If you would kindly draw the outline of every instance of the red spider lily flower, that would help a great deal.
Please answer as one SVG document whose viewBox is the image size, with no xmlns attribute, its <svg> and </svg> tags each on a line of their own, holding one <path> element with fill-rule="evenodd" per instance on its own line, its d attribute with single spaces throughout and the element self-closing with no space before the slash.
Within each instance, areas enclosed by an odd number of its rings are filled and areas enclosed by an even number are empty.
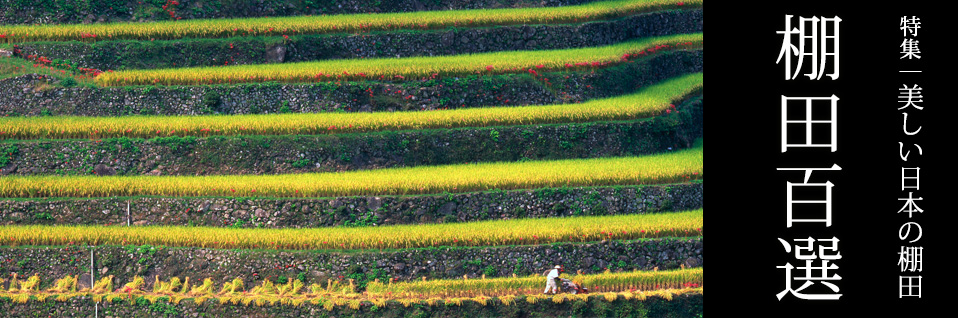
<svg viewBox="0 0 958 318">
<path fill-rule="evenodd" d="M 486 68 L 487 71 L 489 71 L 493 70 L 493 66 L 491 65 L 487 65 Z"/>
<path fill-rule="evenodd" d="M 540 64 L 540 65 L 535 66 L 540 69 L 544 67 L 544 65 Z"/>
</svg>

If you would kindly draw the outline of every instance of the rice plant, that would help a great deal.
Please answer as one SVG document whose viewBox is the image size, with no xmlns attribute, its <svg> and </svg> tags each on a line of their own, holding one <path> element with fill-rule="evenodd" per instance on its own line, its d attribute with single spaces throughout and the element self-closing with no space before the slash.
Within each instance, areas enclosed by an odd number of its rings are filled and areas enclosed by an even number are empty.
<svg viewBox="0 0 958 318">
<path fill-rule="evenodd" d="M 698 93 L 704 86 L 704 73 L 695 73 L 674 78 L 645 88 L 633 94 L 593 100 L 578 104 L 535 105 L 531 106 L 474 108 L 420 112 L 378 112 L 240 115 L 222 116 L 150 116 L 94 117 L 59 116 L 55 117 L 0 117 L 0 139 L 37 139 L 104 138 L 117 137 L 140 138 L 179 136 L 268 135 L 356 133 L 395 130 L 410 130 L 586 122 L 639 119 L 668 113 L 674 103 L 692 94 Z"/>
<path fill-rule="evenodd" d="M 248 36 L 293 36 L 303 34 L 348 33 L 400 30 L 429 30 L 453 27 L 477 27 L 531 24 L 552 24 L 575 23 L 608 19 L 648 12 L 671 9 L 694 8 L 702 6 L 703 0 L 609 0 L 570 6 L 555 7 L 425 11 L 403 13 L 351 14 L 312 16 L 215 19 L 204 19 L 142 23 L 120 23 L 53 25 L 0 25 L 0 43 L 15 43 L 35 41 L 74 41 L 135 40 L 195 38 L 214 38 Z"/>
<path fill-rule="evenodd" d="M 130 70 L 102 73 L 95 78 L 96 84 L 104 86 L 151 85 L 190 85 L 277 82 L 299 83 L 306 82 L 326 82 L 346 80 L 392 80 L 398 78 L 421 79 L 476 74 L 530 73 L 535 75 L 541 72 L 572 70 L 610 66 L 640 58 L 656 52 L 697 47 L 703 44 L 703 33 L 695 33 L 646 38 L 607 46 L 556 50 L 507 51 L 459 55 L 337 60 L 290 63 L 183 68 Z"/>
<path fill-rule="evenodd" d="M 0 244 L 9 246 L 85 244 L 98 245 L 159 245 L 175 247 L 191 247 L 237 249 L 375 250 L 451 246 L 491 246 L 525 244 L 546 244 L 560 242 L 585 242 L 703 235 L 703 210 L 681 212 L 650 214 L 503 220 L 457 223 L 349 228 L 345 227 L 297 229 L 237 229 L 209 227 L 144 226 L 140 227 L 12 225 L 0 226 Z M 244 290 L 242 279 L 223 285 L 218 295 L 236 295 Z M 158 283 L 155 292 L 179 290 L 181 285 L 171 282 L 165 285 Z M 129 289 L 137 289 L 144 283 L 141 277 L 125 287 Z M 616 284 L 617 282 L 586 281 L 587 284 L 602 285 Z M 209 292 L 209 287 L 204 285 L 202 290 Z"/>
<path fill-rule="evenodd" d="M 517 162 L 490 162 L 432 166 L 423 166 L 340 172 L 264 175 L 153 176 L 5 176 L 0 184 L 0 197 L 36 198 L 41 197 L 90 197 L 141 196 L 145 195 L 183 197 L 211 196 L 314 197 L 365 195 L 400 195 L 473 192 L 478 191 L 559 187 L 659 184 L 684 182 L 704 177 L 703 156 L 703 142 L 696 147 L 668 153 L 634 157 L 615 157 Z"/>
</svg>

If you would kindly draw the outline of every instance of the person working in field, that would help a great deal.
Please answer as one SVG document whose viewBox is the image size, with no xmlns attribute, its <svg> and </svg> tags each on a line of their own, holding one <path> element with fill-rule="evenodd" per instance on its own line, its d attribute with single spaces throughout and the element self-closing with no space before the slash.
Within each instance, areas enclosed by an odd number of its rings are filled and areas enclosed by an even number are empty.
<svg viewBox="0 0 958 318">
<path fill-rule="evenodd" d="M 543 294 L 548 294 L 551 287 L 552 294 L 555 294 L 557 289 L 557 285 L 556 281 L 559 276 L 559 272 L 561 269 L 561 265 L 557 265 L 546 274 L 547 280 L 547 285 L 545 290 Z"/>
</svg>

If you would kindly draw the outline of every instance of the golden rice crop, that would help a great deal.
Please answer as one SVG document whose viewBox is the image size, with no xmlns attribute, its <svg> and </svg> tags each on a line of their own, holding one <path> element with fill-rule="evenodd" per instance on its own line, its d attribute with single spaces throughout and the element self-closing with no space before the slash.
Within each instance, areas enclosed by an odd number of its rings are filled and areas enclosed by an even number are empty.
<svg viewBox="0 0 958 318">
<path fill-rule="evenodd" d="M 267 279 L 251 290 L 240 293 L 219 293 L 191 290 L 185 285 L 179 290 L 149 291 L 136 287 L 114 290 L 98 290 L 87 288 L 76 292 L 76 277 L 68 276 L 57 281 L 73 281 L 73 291 L 55 287 L 39 290 L 39 276 L 35 275 L 29 278 L 38 284 L 32 289 L 0 289 L 0 298 L 7 298 L 19 303 L 25 303 L 34 298 L 41 302 L 50 297 L 61 303 L 75 297 L 89 297 L 96 302 L 106 301 L 111 302 L 127 299 L 131 302 L 140 297 L 154 303 L 166 297 L 171 304 L 179 304 L 182 299 L 192 299 L 195 304 L 202 304 L 208 299 L 218 299 L 218 303 L 249 304 L 255 302 L 258 306 L 282 304 L 298 306 L 308 301 L 317 306 L 321 300 L 324 307 L 351 305 L 357 307 L 362 301 L 384 308 L 390 300 L 407 307 L 416 302 L 431 306 L 454 303 L 461 305 L 463 300 L 470 300 L 486 306 L 491 299 L 490 295 L 494 295 L 506 306 L 514 304 L 518 295 L 526 294 L 527 301 L 534 304 L 537 300 L 549 298 L 538 294 L 542 284 L 543 277 L 526 277 L 505 282 L 496 280 L 483 280 L 481 284 L 456 284 L 457 280 L 436 280 L 425 283 L 398 283 L 386 286 L 379 283 L 370 283 L 369 292 L 361 295 L 354 292 L 326 292 L 316 283 L 311 291 L 301 292 L 295 287 L 305 285 L 301 280 L 289 280 L 287 284 L 277 285 Z M 645 272 L 585 275 L 574 276 L 573 279 L 580 281 L 598 280 L 605 281 L 618 281 L 621 285 L 650 283 L 650 281 L 668 281 L 674 284 L 702 282 L 702 268 L 657 272 Z M 609 286 L 588 285 L 591 290 L 623 290 L 619 293 L 609 292 L 593 296 L 599 299 L 612 300 L 619 298 L 645 300 L 646 296 L 656 296 L 668 299 L 672 296 L 690 293 L 702 293 L 703 288 L 659 289 L 634 293 L 630 291 Z M 552 297 L 553 302 L 560 303 L 564 300 L 588 300 L 590 295 L 560 294 Z M 477 294 L 473 297 L 436 296 L 457 293 L 443 287 L 455 289 L 467 288 L 462 294 Z M 524 291 L 510 291 L 503 288 L 512 285 L 519 286 Z M 176 276 L 167 283 L 156 276 L 158 284 L 171 284 Z M 100 280 L 112 285 L 112 275 Z M 233 284 L 226 281 L 222 289 L 229 289 Z M 212 280 L 207 278 L 204 285 L 213 286 Z M 143 281 L 142 277 L 137 276 L 133 279 Z"/>
<path fill-rule="evenodd" d="M 641 39 L 607 46 L 556 50 L 508 51 L 458 55 L 336 60 L 290 63 L 183 68 L 130 70 L 102 73 L 94 81 L 103 86 L 148 85 L 190 85 L 265 82 L 311 82 L 408 78 L 432 78 L 438 76 L 458 76 L 472 74 L 494 74 L 524 72 L 535 74 L 542 72 L 614 65 L 659 51 L 699 47 L 703 42 L 703 33 L 694 33 Z"/>
<path fill-rule="evenodd" d="M 476 27 L 525 24 L 556 24 L 582 22 L 607 19 L 660 10 L 700 7 L 703 0 L 610 0 L 571 6 L 536 8 L 478 9 L 468 10 L 426 11 L 402 13 L 356 14 L 286 17 L 216 19 L 135 23 L 80 24 L 64 25 L 0 25 L 0 43 L 11 43 L 31 41 L 87 41 L 131 39 L 137 40 L 250 36 L 271 36 L 288 35 L 399 30 L 426 30 L 453 27 Z"/>
<path fill-rule="evenodd" d="M 366 195 L 391 195 L 470 192 L 498 189 L 522 189 L 552 187 L 661 184 L 696 180 L 703 177 L 703 149 L 700 145 L 693 148 L 667 153 L 644 156 L 519 162 L 492 162 L 435 166 L 425 166 L 342 172 L 266 175 L 153 176 L 5 176 L 0 184 L 0 197 L 100 197 L 154 195 L 159 196 L 252 196 L 275 197 L 312 197 Z"/>
<path fill-rule="evenodd" d="M 528 277 L 509 277 L 480 279 L 436 280 L 384 283 L 372 282 L 367 285 L 367 293 L 374 295 L 389 295 L 393 297 L 425 297 L 430 296 L 455 297 L 493 296 L 541 293 L 546 279 L 541 276 L 530 276 Z M 694 283 L 699 285 L 703 283 L 703 268 L 699 268 L 668 270 L 664 271 L 641 271 L 562 276 L 589 289 L 590 292 L 614 292 L 632 290 L 650 290 L 674 288 L 682 288 L 685 284 Z"/>
<path fill-rule="evenodd" d="M 662 114 L 674 103 L 702 89 L 705 80 L 702 72 L 678 77 L 645 88 L 637 93 L 609 98 L 592 100 L 584 103 L 509 107 L 472 108 L 421 112 L 381 112 L 239 115 L 223 116 L 137 116 L 115 117 L 0 117 L 0 139 L 65 138 L 83 138 L 185 136 L 317 134 L 323 134 L 422 129 L 519 125 L 638 119 Z"/>
<path fill-rule="evenodd" d="M 525 219 L 418 225 L 403 225 L 356 228 L 264 229 L 236 229 L 212 227 L 183 227 L 161 226 L 125 227 L 115 226 L 70 226 L 18 225 L 0 226 L 0 245 L 54 245 L 77 244 L 110 245 L 144 244 L 183 247 L 265 249 L 349 250 L 356 249 L 394 249 L 442 246 L 487 246 L 594 241 L 609 239 L 634 239 L 702 235 L 703 209 L 691 211 L 653 214 Z"/>
</svg>

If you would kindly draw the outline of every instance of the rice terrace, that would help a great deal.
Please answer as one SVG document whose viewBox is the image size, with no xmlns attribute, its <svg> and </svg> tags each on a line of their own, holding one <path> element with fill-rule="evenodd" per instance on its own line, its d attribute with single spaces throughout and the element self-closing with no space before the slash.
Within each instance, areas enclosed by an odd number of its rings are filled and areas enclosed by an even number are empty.
<svg viewBox="0 0 958 318">
<path fill-rule="evenodd" d="M 703 317 L 704 54 L 703 0 L 77 0 L 0 0 L 0 313 L 15 317 Z"/>
</svg>

